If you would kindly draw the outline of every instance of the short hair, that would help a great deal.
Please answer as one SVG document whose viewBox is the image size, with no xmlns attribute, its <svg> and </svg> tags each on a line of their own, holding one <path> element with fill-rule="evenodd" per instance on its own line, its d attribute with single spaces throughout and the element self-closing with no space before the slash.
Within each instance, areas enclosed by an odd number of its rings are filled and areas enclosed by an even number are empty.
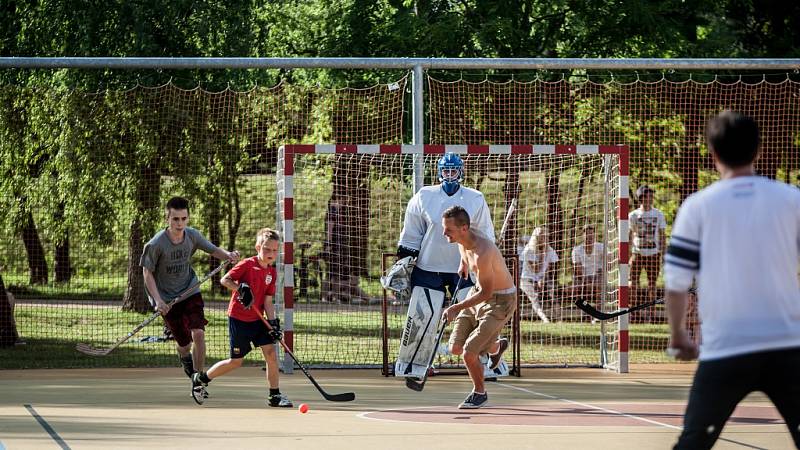
<svg viewBox="0 0 800 450">
<path fill-rule="evenodd" d="M 456 205 L 452 206 L 445 210 L 442 216 L 444 218 L 450 218 L 454 219 L 456 224 L 460 226 L 467 225 L 469 228 L 470 224 L 470 219 L 469 215 L 465 209 L 460 206 Z"/>
<path fill-rule="evenodd" d="M 178 210 L 185 210 L 189 213 L 189 202 L 186 198 L 176 196 L 169 199 L 164 207 L 168 215 L 169 209 Z"/>
<path fill-rule="evenodd" d="M 585 224 L 583 227 L 583 229 L 584 233 L 585 233 L 591 230 L 592 232 L 596 231 L 596 227 L 592 224 Z"/>
<path fill-rule="evenodd" d="M 270 240 L 280 241 L 280 237 L 277 231 L 270 228 L 262 228 L 257 232 L 256 239 L 256 245 L 260 245 Z"/>
<path fill-rule="evenodd" d="M 725 110 L 708 121 L 705 132 L 708 146 L 722 163 L 731 168 L 745 166 L 754 162 L 757 156 L 760 143 L 760 136 L 758 126 L 752 118 L 730 110 Z"/>
<path fill-rule="evenodd" d="M 639 187 L 636 191 L 636 198 L 639 202 L 643 196 L 649 193 L 651 194 L 655 194 L 655 189 L 646 184 L 640 186 Z"/>
</svg>

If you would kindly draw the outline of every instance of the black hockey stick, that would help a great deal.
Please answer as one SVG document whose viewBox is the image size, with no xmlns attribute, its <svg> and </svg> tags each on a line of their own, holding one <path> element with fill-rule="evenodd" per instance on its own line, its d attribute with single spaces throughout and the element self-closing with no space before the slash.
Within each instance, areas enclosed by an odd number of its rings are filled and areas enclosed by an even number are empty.
<svg viewBox="0 0 800 450">
<path fill-rule="evenodd" d="M 661 299 L 632 307 L 624 308 L 608 313 L 600 311 L 590 305 L 583 299 L 578 299 L 573 303 L 580 309 L 589 315 L 600 320 L 608 320 L 636 311 L 648 308 L 660 304 L 664 304 L 664 299 Z"/>
<path fill-rule="evenodd" d="M 321 387 L 304 366 L 291 351 L 281 338 L 279 341 L 284 350 L 294 361 L 309 380 L 326 400 L 334 402 L 347 402 L 355 400 L 355 395 L 353 392 L 349 392 L 337 394 L 329 394 Z M 273 329 L 267 320 L 260 313 L 259 316 L 261 320 L 262 320 L 269 330 Z"/>
<path fill-rule="evenodd" d="M 137 326 L 131 331 L 108 348 L 96 348 L 84 343 L 77 343 L 76 350 L 82 353 L 92 356 L 106 356 L 137 333 L 159 317 L 162 313 L 156 312 Z M 194 289 L 223 269 L 230 261 L 225 260 L 218 267 L 193 284 L 185 290 L 176 298 L 169 303 L 172 306 L 185 300 Z"/>
<path fill-rule="evenodd" d="M 577 299 L 574 303 L 577 307 L 589 315 L 600 320 L 607 320 L 657 305 L 666 303 L 664 298 L 632 307 L 624 308 L 608 313 L 600 311 L 595 308 L 582 299 Z M 696 288 L 691 288 L 687 293 L 696 293 Z"/>
<path fill-rule="evenodd" d="M 436 341 L 436 346 L 426 366 L 425 372 L 422 377 L 418 379 L 411 377 L 406 377 L 406 386 L 410 389 L 419 392 L 423 390 L 428 377 L 428 374 L 432 367 L 434 361 L 437 355 L 437 351 L 439 346 L 448 322 L 447 318 L 445 316 L 440 324 Z M 449 306 L 454 304 L 457 301 L 456 296 L 460 288 L 462 280 L 459 274 L 459 278 L 453 292 Z M 413 363 L 413 359 L 409 364 L 409 368 Z"/>
</svg>

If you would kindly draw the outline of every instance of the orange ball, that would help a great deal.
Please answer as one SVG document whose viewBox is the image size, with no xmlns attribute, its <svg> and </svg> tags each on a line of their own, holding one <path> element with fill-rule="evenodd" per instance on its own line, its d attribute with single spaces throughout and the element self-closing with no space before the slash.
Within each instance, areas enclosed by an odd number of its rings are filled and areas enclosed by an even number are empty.
<svg viewBox="0 0 800 450">
<path fill-rule="evenodd" d="M 307 413 L 309 409 L 308 405 L 304 403 L 299 405 L 299 412 L 303 414 Z"/>
</svg>

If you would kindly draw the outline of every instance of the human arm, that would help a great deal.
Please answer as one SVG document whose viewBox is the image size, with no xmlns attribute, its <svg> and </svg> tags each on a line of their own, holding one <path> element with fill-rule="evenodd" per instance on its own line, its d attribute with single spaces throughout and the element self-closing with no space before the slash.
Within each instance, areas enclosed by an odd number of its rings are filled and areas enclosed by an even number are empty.
<svg viewBox="0 0 800 450">
<path fill-rule="evenodd" d="M 221 248 L 217 248 L 211 255 L 219 260 L 227 260 L 233 263 L 239 262 L 240 255 L 238 251 L 228 251 Z"/>
<path fill-rule="evenodd" d="M 476 258 L 475 269 L 475 274 L 477 282 L 475 288 L 472 289 L 470 295 L 462 301 L 448 307 L 443 313 L 443 317 L 446 317 L 448 321 L 454 320 L 460 311 L 469 308 L 473 307 L 492 298 L 494 279 L 494 274 L 490 258 L 484 254 Z"/>
<path fill-rule="evenodd" d="M 143 277 L 146 289 L 156 304 L 155 309 L 159 311 L 164 316 L 170 311 L 170 306 L 162 299 L 153 275 L 151 271 L 147 267 L 143 267 Z"/>
<path fill-rule="evenodd" d="M 421 211 L 419 194 L 416 194 L 409 202 L 407 206 L 402 230 L 398 242 L 398 257 L 401 258 L 407 256 L 417 257 L 424 237 L 428 229 L 428 225 Z"/>
<path fill-rule="evenodd" d="M 689 197 L 680 208 L 676 218 L 670 243 L 665 255 L 664 276 L 666 292 L 665 299 L 667 315 L 670 329 L 670 347 L 676 350 L 675 358 L 683 360 L 689 360 L 697 358 L 699 354 L 698 347 L 689 337 L 685 328 L 688 297 L 687 293 L 700 268 L 701 242 L 701 216 L 700 209 L 696 208 L 692 197 Z"/>
<path fill-rule="evenodd" d="M 475 228 L 483 234 L 484 234 L 489 241 L 494 242 L 496 241 L 495 231 L 492 223 L 490 210 L 484 196 L 481 195 L 479 200 L 480 204 L 475 215 L 471 220 L 472 225 L 471 228 Z"/>
<path fill-rule="evenodd" d="M 697 344 L 691 340 L 685 327 L 688 301 L 688 295 L 686 290 L 681 291 L 667 290 L 666 293 L 665 305 L 670 329 L 670 336 L 669 347 L 676 352 L 674 355 L 676 359 L 689 361 L 695 359 L 699 356 L 699 350 Z"/>
</svg>

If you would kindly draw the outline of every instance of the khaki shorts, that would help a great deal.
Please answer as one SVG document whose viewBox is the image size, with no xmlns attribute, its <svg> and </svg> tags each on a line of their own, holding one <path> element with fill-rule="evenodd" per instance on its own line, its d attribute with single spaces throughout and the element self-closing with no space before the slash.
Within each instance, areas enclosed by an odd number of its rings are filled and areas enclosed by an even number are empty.
<svg viewBox="0 0 800 450">
<path fill-rule="evenodd" d="M 517 306 L 516 292 L 512 293 L 496 294 L 489 300 L 474 307 L 462 310 L 454 321 L 454 328 L 449 340 L 450 347 L 461 346 L 466 351 L 477 354 L 485 354 L 497 340 L 502 330 L 514 314 Z"/>
</svg>

